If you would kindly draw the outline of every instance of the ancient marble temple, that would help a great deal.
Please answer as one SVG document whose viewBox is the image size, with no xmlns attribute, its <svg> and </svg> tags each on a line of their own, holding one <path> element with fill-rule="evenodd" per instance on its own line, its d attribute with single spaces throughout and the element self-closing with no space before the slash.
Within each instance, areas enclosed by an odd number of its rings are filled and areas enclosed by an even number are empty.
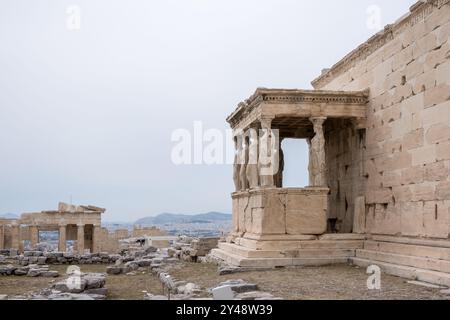
<svg viewBox="0 0 450 320">
<path fill-rule="evenodd" d="M 228 119 L 235 132 L 236 158 L 234 169 L 236 191 L 233 195 L 234 236 L 238 237 L 245 233 L 261 236 L 266 235 L 278 235 L 281 240 L 284 236 L 311 235 L 320 235 L 327 231 L 328 188 L 326 164 L 325 135 L 326 127 L 330 128 L 346 123 L 358 130 L 365 120 L 365 111 L 368 100 L 368 92 L 350 92 L 258 89 L 254 95 L 244 102 L 238 108 Z M 284 188 L 282 183 L 284 154 L 281 148 L 281 141 L 288 138 L 304 139 L 308 141 L 310 152 L 309 160 L 310 185 L 304 188 Z"/>
<path fill-rule="evenodd" d="M 87 251 L 93 253 L 98 253 L 102 244 L 106 239 L 102 236 L 101 223 L 101 216 L 105 211 L 105 209 L 90 205 L 86 206 L 77 206 L 64 203 L 59 203 L 58 210 L 50 210 L 32 213 L 23 213 L 19 219 L 0 219 L 0 249 L 7 248 L 17 249 L 20 252 L 24 251 L 25 242 L 29 242 L 30 248 L 34 249 L 38 245 L 40 237 L 38 233 L 46 231 L 58 232 L 58 250 L 62 252 L 67 252 L 67 241 L 73 241 L 75 244 L 74 251 L 82 254 Z"/>
<path fill-rule="evenodd" d="M 358 47 L 329 69 L 325 69 L 312 83 L 314 90 L 259 89 L 227 118 L 235 134 L 236 155 L 233 178 L 237 190 L 232 194 L 233 230 L 226 242 L 220 243 L 213 255 L 232 264 L 245 267 L 275 267 L 295 265 L 314 265 L 349 262 L 363 266 L 376 264 L 388 273 L 450 286 L 450 0 L 429 0 L 416 3 L 408 13 Z M 302 188 L 283 188 L 283 153 L 280 147 L 282 139 L 305 139 L 309 145 L 309 186 Z"/>
</svg>

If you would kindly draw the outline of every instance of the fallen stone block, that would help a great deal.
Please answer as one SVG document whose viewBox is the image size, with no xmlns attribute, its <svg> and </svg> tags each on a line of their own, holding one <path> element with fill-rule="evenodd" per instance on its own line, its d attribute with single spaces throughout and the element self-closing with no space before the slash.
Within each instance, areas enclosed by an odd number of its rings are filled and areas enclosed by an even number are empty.
<svg viewBox="0 0 450 320">
<path fill-rule="evenodd" d="M 157 252 L 158 249 L 156 247 L 150 246 L 146 248 L 145 251 L 146 254 L 151 253 Z"/>
<path fill-rule="evenodd" d="M 29 258 L 29 262 L 32 263 L 37 263 L 38 261 L 38 257 L 36 256 L 30 256 Z"/>
<path fill-rule="evenodd" d="M 122 267 L 118 266 L 110 266 L 106 268 L 106 270 L 107 274 L 116 275 L 121 274 L 122 272 Z"/>
<path fill-rule="evenodd" d="M 57 271 L 44 271 L 46 272 L 42 272 L 41 275 L 43 277 L 50 277 L 48 278 L 55 277 L 59 277 L 59 272 Z"/>
<path fill-rule="evenodd" d="M 131 261 L 126 263 L 125 262 L 125 267 L 129 268 L 132 271 L 137 270 L 139 268 L 139 264 L 135 261 Z"/>
<path fill-rule="evenodd" d="M 101 288 L 105 285 L 106 281 L 105 275 L 104 274 L 88 273 L 90 274 L 83 275 L 82 279 L 86 281 L 86 285 L 85 289 L 96 289 Z"/>
<path fill-rule="evenodd" d="M 40 275 L 44 272 L 46 272 L 49 270 L 45 269 L 36 268 L 30 268 L 27 274 L 28 277 L 37 277 L 42 276 Z"/>
<path fill-rule="evenodd" d="M 28 274 L 29 268 L 24 267 L 20 267 L 22 268 L 19 268 L 14 271 L 14 275 L 19 276 L 24 276 Z"/>
<path fill-rule="evenodd" d="M 115 262 L 120 259 L 121 259 L 121 256 L 117 254 L 110 254 L 112 255 L 108 255 L 110 256 L 108 257 L 111 262 Z"/>
<path fill-rule="evenodd" d="M 214 300 L 233 300 L 234 298 L 234 293 L 230 286 L 218 286 L 220 287 L 213 288 L 212 291 Z"/>
<path fill-rule="evenodd" d="M 137 260 L 136 263 L 137 263 L 139 267 L 147 267 L 151 265 L 152 261 L 151 259 L 143 259 L 141 260 Z"/>
<path fill-rule="evenodd" d="M 8 265 L 0 267 L 0 275 L 8 275 L 8 276 L 13 274 L 17 268 L 18 267 L 16 267 L 12 265 Z"/>
<path fill-rule="evenodd" d="M 59 291 L 63 293 L 80 293 L 84 291 L 86 287 L 87 281 L 84 279 L 80 277 L 75 277 L 78 279 L 75 279 L 71 280 L 70 278 L 56 283 L 53 286 L 54 289 Z"/>
<path fill-rule="evenodd" d="M 241 279 L 236 279 L 238 280 L 228 280 L 219 284 L 218 287 L 225 286 L 229 286 L 234 292 L 239 293 L 249 292 L 258 290 L 258 286 L 256 284 L 248 283 Z"/>
<path fill-rule="evenodd" d="M 236 267 L 230 267 L 226 266 L 228 267 L 220 267 L 218 270 L 218 274 L 220 275 L 224 275 L 236 273 L 241 271 L 240 268 Z"/>
<path fill-rule="evenodd" d="M 97 263 L 97 264 L 102 262 L 102 258 L 98 257 L 92 257 L 92 263 Z"/>
</svg>

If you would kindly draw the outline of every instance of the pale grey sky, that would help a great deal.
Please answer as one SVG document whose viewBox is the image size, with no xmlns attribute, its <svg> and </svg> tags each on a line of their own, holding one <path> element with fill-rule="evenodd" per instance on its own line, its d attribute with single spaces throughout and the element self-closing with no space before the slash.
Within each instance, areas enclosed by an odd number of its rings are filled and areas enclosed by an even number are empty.
<svg viewBox="0 0 450 320">
<path fill-rule="evenodd" d="M 310 81 L 318 75 L 322 68 L 329 67 L 375 32 L 367 27 L 367 8 L 377 4 L 381 9 L 381 21 L 383 26 L 402 16 L 415 0 L 325 0 L 311 1 L 289 0 L 84 0 L 0 0 L 0 213 L 18 213 L 56 208 L 57 202 L 73 200 L 75 204 L 93 204 L 107 208 L 104 220 L 131 221 L 143 216 L 166 212 L 193 213 L 211 211 L 231 212 L 230 193 L 233 189 L 231 165 L 174 166 L 171 160 L 171 133 L 178 128 L 192 129 L 194 120 L 202 121 L 205 128 L 228 129 L 225 119 L 234 109 L 238 102 L 248 97 L 257 87 L 310 88 Z M 285 148 L 287 185 L 306 185 L 306 145 L 289 141 Z M 81 10 L 80 30 L 68 30 L 66 8 L 76 4 Z"/>
</svg>

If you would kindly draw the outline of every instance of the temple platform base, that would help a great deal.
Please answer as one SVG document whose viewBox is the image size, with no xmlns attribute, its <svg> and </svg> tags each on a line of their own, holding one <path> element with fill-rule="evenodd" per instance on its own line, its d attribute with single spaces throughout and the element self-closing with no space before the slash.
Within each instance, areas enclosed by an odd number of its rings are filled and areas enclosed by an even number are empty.
<svg viewBox="0 0 450 320">
<path fill-rule="evenodd" d="M 265 269 L 294 266 L 320 266 L 336 264 L 351 264 L 366 268 L 371 265 L 379 266 L 382 273 L 443 286 L 450 287 L 450 240 L 438 240 L 379 235 L 341 234 L 327 234 L 320 236 L 260 236 L 248 234 L 242 237 L 232 238 L 234 242 L 225 242 L 219 243 L 219 247 L 211 252 L 212 256 L 234 266 L 253 269 Z"/>
<path fill-rule="evenodd" d="M 251 235 L 246 235 L 241 238 L 236 238 L 231 242 L 227 242 L 219 243 L 218 248 L 212 250 L 211 255 L 214 257 L 224 261 L 228 264 L 235 266 L 249 268 L 260 268 L 264 269 L 271 268 L 295 266 L 319 266 L 343 263 L 348 263 L 350 257 L 355 257 L 357 249 L 363 249 L 365 236 L 357 234 L 327 234 L 320 236 L 311 236 L 267 235 L 263 236 Z"/>
<path fill-rule="evenodd" d="M 364 243 L 364 248 L 356 250 L 355 256 L 350 258 L 349 262 L 357 266 L 366 267 L 370 265 L 375 265 L 379 266 L 383 273 L 398 276 L 404 278 L 450 287 L 450 240 L 443 240 L 423 239 L 391 236 L 373 235 L 368 238 Z"/>
</svg>

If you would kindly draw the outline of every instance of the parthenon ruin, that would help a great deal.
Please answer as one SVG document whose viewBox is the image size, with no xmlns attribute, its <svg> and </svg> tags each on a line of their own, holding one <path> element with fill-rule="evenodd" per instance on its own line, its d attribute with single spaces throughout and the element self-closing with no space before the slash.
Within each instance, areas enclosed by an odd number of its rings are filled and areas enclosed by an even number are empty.
<svg viewBox="0 0 450 320">
<path fill-rule="evenodd" d="M 258 89 L 251 97 L 240 104 L 227 120 L 234 130 L 236 153 L 233 178 L 237 189 L 232 195 L 233 233 L 213 251 L 213 255 L 232 264 L 245 267 L 273 267 L 297 265 L 317 265 L 349 261 L 364 266 L 376 263 L 388 273 L 443 284 L 450 284 L 450 120 L 450 0 L 430 0 L 417 2 L 408 13 L 361 45 L 313 81 L 314 90 Z M 283 154 L 280 141 L 291 138 L 306 139 L 309 145 L 309 186 L 302 188 L 283 188 Z M 267 155 L 275 171 L 271 174 L 263 171 L 267 163 L 260 163 Z"/>
</svg>

